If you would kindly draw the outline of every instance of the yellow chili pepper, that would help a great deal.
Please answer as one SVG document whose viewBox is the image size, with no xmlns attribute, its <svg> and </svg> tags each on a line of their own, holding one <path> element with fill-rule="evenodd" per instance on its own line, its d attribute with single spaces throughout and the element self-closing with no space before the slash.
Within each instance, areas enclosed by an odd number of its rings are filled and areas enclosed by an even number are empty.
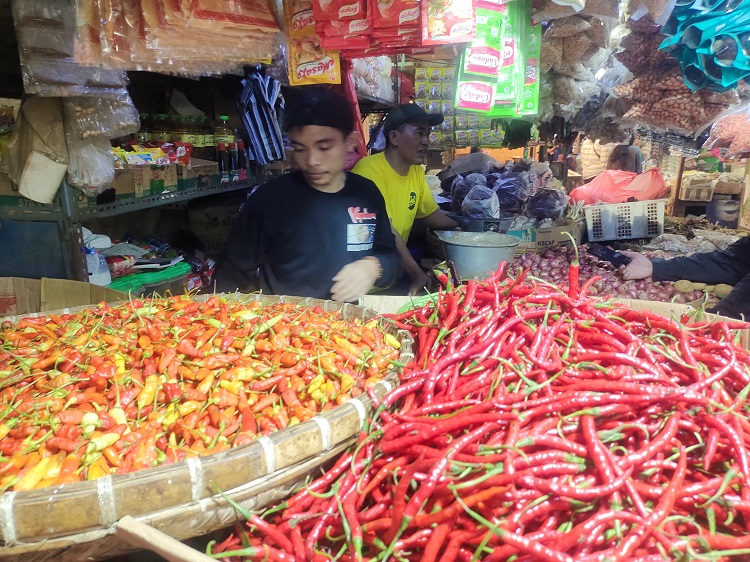
<svg viewBox="0 0 750 562">
<path fill-rule="evenodd" d="M 50 461 L 47 467 L 46 472 L 44 475 L 44 479 L 57 479 L 60 473 L 63 462 L 67 455 L 67 452 L 61 451 L 51 457 L 50 456 Z"/>
<path fill-rule="evenodd" d="M 401 344 L 398 339 L 391 334 L 386 334 L 384 338 L 384 340 L 387 344 L 396 349 L 400 349 L 401 345 Z"/>
<path fill-rule="evenodd" d="M 214 383 L 215 375 L 212 373 L 207 376 L 197 385 L 196 390 L 204 394 L 208 394 Z"/>
<path fill-rule="evenodd" d="M 120 439 L 120 435 L 116 433 L 105 433 L 90 440 L 87 446 L 87 452 L 97 451 L 101 451 L 108 447 L 112 446 Z"/>
<path fill-rule="evenodd" d="M 161 417 L 160 421 L 163 426 L 167 427 L 177 421 L 181 416 L 178 404 L 173 402 L 167 408 L 165 414 Z"/>
<path fill-rule="evenodd" d="M 32 467 L 15 483 L 14 488 L 15 491 L 27 491 L 33 489 L 37 483 L 43 479 L 46 473 L 51 457 L 45 457 Z"/>
<path fill-rule="evenodd" d="M 184 417 L 193 412 L 200 410 L 201 406 L 200 402 L 193 400 L 189 400 L 184 402 L 178 406 L 178 411 L 180 415 Z"/>
<path fill-rule="evenodd" d="M 354 378 L 350 375 L 345 373 L 341 375 L 341 392 L 347 392 L 352 389 L 355 383 Z"/>
<path fill-rule="evenodd" d="M 146 379 L 144 386 L 137 398 L 137 405 L 141 409 L 152 403 L 156 394 L 159 382 L 159 377 L 155 375 L 149 375 Z"/>
<path fill-rule="evenodd" d="M 105 457 L 103 455 L 98 457 L 93 463 L 89 465 L 86 478 L 89 480 L 93 480 L 108 475 L 110 472 L 110 468 Z"/>
<path fill-rule="evenodd" d="M 224 389 L 235 395 L 239 395 L 240 388 L 244 387 L 243 381 L 238 380 L 236 381 L 229 381 L 223 380 L 219 382 L 219 386 Z"/>
<path fill-rule="evenodd" d="M 3 423 L 4 424 L 0 424 L 0 440 L 1 440 L 6 437 L 11 429 L 7 424 Z"/>
<path fill-rule="evenodd" d="M 320 389 L 325 381 L 325 377 L 322 375 L 317 375 L 311 381 L 307 388 L 307 392 L 312 395 L 313 393 Z"/>
</svg>

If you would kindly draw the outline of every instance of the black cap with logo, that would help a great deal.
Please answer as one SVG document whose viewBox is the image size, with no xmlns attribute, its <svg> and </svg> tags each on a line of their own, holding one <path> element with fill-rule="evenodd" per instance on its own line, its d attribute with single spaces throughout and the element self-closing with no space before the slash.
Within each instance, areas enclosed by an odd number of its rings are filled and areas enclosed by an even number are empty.
<svg viewBox="0 0 750 562">
<path fill-rule="evenodd" d="M 397 106 L 388 113 L 384 120 L 383 133 L 387 138 L 389 133 L 406 123 L 427 123 L 431 126 L 436 126 L 442 124 L 445 117 L 441 114 L 429 114 L 416 104 L 403 104 Z"/>
</svg>

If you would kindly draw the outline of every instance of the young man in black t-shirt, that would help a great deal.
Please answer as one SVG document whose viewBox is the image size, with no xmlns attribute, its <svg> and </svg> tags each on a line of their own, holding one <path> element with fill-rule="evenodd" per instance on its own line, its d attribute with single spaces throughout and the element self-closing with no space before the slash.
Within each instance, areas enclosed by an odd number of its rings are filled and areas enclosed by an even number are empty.
<svg viewBox="0 0 750 562">
<path fill-rule="evenodd" d="M 343 301 L 354 301 L 373 287 L 386 288 L 398 278 L 400 260 L 382 196 L 374 183 L 364 178 L 344 171 L 347 153 L 357 144 L 352 107 L 343 96 L 329 89 L 312 89 L 298 102 L 286 109 L 286 123 L 297 171 L 278 177 L 257 188 L 247 200 L 228 242 L 226 255 L 217 272 L 219 288 L 226 291 L 262 289 L 264 293 L 306 296 Z"/>
</svg>

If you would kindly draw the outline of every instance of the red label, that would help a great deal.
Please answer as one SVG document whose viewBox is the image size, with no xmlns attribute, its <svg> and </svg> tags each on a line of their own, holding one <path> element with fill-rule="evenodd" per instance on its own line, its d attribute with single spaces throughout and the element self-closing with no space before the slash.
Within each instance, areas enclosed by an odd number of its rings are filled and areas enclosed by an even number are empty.
<svg viewBox="0 0 750 562">
<path fill-rule="evenodd" d="M 300 81 L 308 77 L 322 75 L 331 72 L 335 66 L 335 62 L 331 57 L 327 57 L 321 61 L 303 64 L 297 68 L 297 80 Z"/>
<path fill-rule="evenodd" d="M 339 19 L 345 20 L 348 19 L 354 19 L 361 15 L 362 11 L 362 5 L 360 1 L 355 2 L 355 3 L 342 6 L 339 10 Z"/>
<path fill-rule="evenodd" d="M 458 108 L 479 110 L 484 111 L 491 111 L 493 103 L 494 85 L 478 81 L 476 82 L 466 82 L 459 85 L 458 91 L 457 106 Z"/>
<path fill-rule="evenodd" d="M 419 17 L 419 8 L 415 7 L 407 10 L 402 11 L 399 15 L 399 25 L 411 22 L 417 21 Z"/>
<path fill-rule="evenodd" d="M 307 10 L 294 15 L 291 20 L 292 32 L 298 32 L 309 26 L 313 26 L 315 23 L 312 10 Z"/>
<path fill-rule="evenodd" d="M 466 70 L 468 72 L 491 76 L 498 76 L 500 66 L 503 56 L 499 51 L 488 46 L 481 45 L 476 47 L 472 47 L 467 51 Z"/>
</svg>

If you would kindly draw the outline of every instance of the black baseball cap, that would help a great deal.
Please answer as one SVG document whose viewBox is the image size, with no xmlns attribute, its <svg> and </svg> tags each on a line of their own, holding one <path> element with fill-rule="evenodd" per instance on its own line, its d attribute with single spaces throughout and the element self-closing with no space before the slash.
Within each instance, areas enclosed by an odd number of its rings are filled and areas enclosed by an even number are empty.
<svg viewBox="0 0 750 562">
<path fill-rule="evenodd" d="M 403 104 L 397 106 L 388 113 L 384 120 L 383 133 L 387 138 L 389 133 L 406 123 L 420 123 L 425 122 L 432 126 L 436 126 L 442 124 L 445 117 L 441 114 L 429 114 L 416 104 Z"/>
</svg>

